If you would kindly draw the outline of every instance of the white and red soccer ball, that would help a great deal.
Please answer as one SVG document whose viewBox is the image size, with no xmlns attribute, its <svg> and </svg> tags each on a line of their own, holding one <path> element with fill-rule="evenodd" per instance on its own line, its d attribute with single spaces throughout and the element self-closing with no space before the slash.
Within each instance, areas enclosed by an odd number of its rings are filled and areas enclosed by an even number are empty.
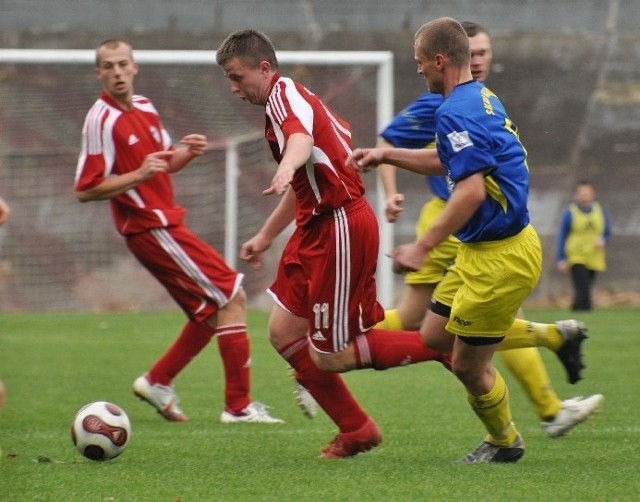
<svg viewBox="0 0 640 502">
<path fill-rule="evenodd" d="M 122 408 L 112 403 L 104 401 L 98 401 L 86 405 L 78 411 L 71 424 L 71 435 L 73 443 L 82 455 L 94 461 L 103 461 L 115 458 L 125 450 L 131 437 L 131 425 L 128 417 Z"/>
</svg>

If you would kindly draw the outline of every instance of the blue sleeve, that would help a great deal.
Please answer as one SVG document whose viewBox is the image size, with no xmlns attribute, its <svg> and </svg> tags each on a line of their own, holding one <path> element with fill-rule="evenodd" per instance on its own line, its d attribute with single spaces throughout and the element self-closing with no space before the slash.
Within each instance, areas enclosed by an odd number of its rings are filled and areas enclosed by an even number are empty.
<svg viewBox="0 0 640 502">
<path fill-rule="evenodd" d="M 457 182 L 472 175 L 498 165 L 497 161 L 493 154 L 493 136 L 484 125 L 471 118 L 460 115 L 449 113 L 438 118 L 438 136 L 440 140 L 438 150 L 441 159 L 447 170 L 452 181 Z"/>
<path fill-rule="evenodd" d="M 448 200 L 450 195 L 449 193 L 448 184 L 445 176 L 427 176 L 427 180 L 430 187 L 434 195 L 438 197 L 443 200 Z"/>
<path fill-rule="evenodd" d="M 610 220 L 607 212 L 603 209 L 603 213 L 605 221 L 605 226 L 604 233 L 603 237 L 605 241 L 605 243 L 608 243 L 611 237 L 612 231 Z"/>
<path fill-rule="evenodd" d="M 557 242 L 557 261 L 562 261 L 566 260 L 565 246 L 567 238 L 571 228 L 572 219 L 570 210 L 566 209 L 561 220 Z"/>
<path fill-rule="evenodd" d="M 443 96 L 425 92 L 400 112 L 381 133 L 381 137 L 396 148 L 420 149 L 435 146 L 435 113 L 437 109 L 443 102 Z M 448 199 L 448 189 L 444 176 L 427 176 L 426 179 L 433 193 L 444 200 Z"/>
<path fill-rule="evenodd" d="M 426 92 L 403 109 L 380 134 L 382 138 L 395 147 L 400 148 L 411 148 L 413 149 L 424 148 L 435 142 L 435 112 L 443 100 L 442 96 Z"/>
</svg>

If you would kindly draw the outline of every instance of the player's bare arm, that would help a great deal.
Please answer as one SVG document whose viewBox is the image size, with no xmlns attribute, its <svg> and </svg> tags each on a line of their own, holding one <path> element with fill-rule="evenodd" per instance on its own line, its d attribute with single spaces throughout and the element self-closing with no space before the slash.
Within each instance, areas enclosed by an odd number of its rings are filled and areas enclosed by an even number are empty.
<svg viewBox="0 0 640 502">
<path fill-rule="evenodd" d="M 346 160 L 346 164 L 349 165 L 357 171 L 361 173 L 369 172 L 384 162 L 384 155 L 385 147 L 378 147 L 374 148 L 355 148 Z"/>
<path fill-rule="evenodd" d="M 404 210 L 403 204 L 404 200 L 404 195 L 398 192 L 396 171 L 397 173 L 397 167 L 391 164 L 382 163 L 378 167 L 378 174 L 384 190 L 386 198 L 385 213 L 388 222 L 393 223 L 397 221 L 400 215 Z M 378 142 L 377 147 L 390 148 L 394 146 L 381 138 Z"/>
<path fill-rule="evenodd" d="M 272 242 L 271 240 L 267 239 L 265 235 L 260 232 L 241 245 L 239 256 L 241 260 L 248 262 L 251 267 L 257 270 L 262 268 L 262 254 L 271 246 Z"/>
<path fill-rule="evenodd" d="M 400 215 L 404 210 L 403 204 L 404 202 L 404 195 L 400 193 L 396 193 L 391 196 L 387 198 L 385 208 L 385 213 L 388 223 L 395 223 L 399 219 Z"/>
<path fill-rule="evenodd" d="M 313 138 L 303 133 L 294 133 L 288 139 L 284 154 L 269 188 L 263 191 L 264 195 L 276 194 L 280 195 L 284 194 L 292 179 L 296 170 L 305 165 L 309 159 L 311 155 L 313 147 Z"/>
<path fill-rule="evenodd" d="M 434 149 L 411 149 L 387 147 L 385 148 L 378 147 L 374 148 L 356 148 L 347 159 L 347 163 L 360 172 L 368 172 L 383 163 L 387 163 L 419 174 L 432 175 L 441 175 L 445 174 L 436 150 Z"/>
<path fill-rule="evenodd" d="M 461 228 L 473 215 L 481 205 L 487 195 L 484 186 L 484 174 L 477 173 L 456 183 L 456 187 L 441 214 L 431 227 L 416 242 L 399 246 L 389 255 L 394 259 L 394 270 L 398 272 L 413 271 L 419 270 L 423 265 L 426 255 L 441 242 Z"/>
<path fill-rule="evenodd" d="M 135 170 L 125 174 L 107 177 L 101 183 L 96 186 L 86 190 L 76 192 L 77 199 L 82 202 L 106 200 L 122 194 L 154 176 L 160 172 L 167 172 L 169 167 L 169 161 L 176 151 L 158 151 L 146 156 L 141 166 Z"/>
<path fill-rule="evenodd" d="M 206 136 L 199 134 L 191 134 L 183 137 L 180 141 L 181 147 L 176 150 L 170 160 L 168 172 L 175 173 L 181 170 L 194 158 L 202 155 L 206 152 L 207 141 Z"/>
<path fill-rule="evenodd" d="M 295 194 L 292 188 L 288 188 L 280 202 L 267 219 L 258 233 L 241 246 L 240 255 L 241 259 L 248 262 L 255 269 L 259 269 L 262 265 L 262 253 L 270 247 L 274 239 L 288 227 L 294 219 L 295 215 Z"/>
</svg>

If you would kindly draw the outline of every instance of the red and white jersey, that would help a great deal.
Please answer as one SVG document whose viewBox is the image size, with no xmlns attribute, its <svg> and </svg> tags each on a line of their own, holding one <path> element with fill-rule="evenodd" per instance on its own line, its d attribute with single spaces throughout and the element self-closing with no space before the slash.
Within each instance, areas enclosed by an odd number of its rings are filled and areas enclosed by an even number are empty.
<svg viewBox="0 0 640 502">
<path fill-rule="evenodd" d="M 351 133 L 349 124 L 336 115 L 322 103 L 320 99 L 300 84 L 276 74 L 266 107 L 266 124 L 265 135 L 276 161 L 280 162 L 287 145 L 288 138 L 295 133 L 307 134 L 313 138 L 313 150 L 308 164 L 297 170 L 291 183 L 296 195 L 296 220 L 298 225 L 306 224 L 315 216 L 344 206 L 364 196 L 365 188 L 359 174 L 352 168 L 344 164 L 352 149 Z"/>
<path fill-rule="evenodd" d="M 147 154 L 164 150 L 173 150 L 172 141 L 169 135 L 162 125 L 158 114 L 152 103 L 144 96 L 133 96 L 133 110 L 125 110 L 118 106 L 107 94 L 103 93 L 87 114 L 82 132 L 82 146 L 77 166 L 75 180 L 75 190 L 82 191 L 97 186 L 108 176 L 120 175 L 139 169 Z M 110 199 L 113 217 L 116 227 L 121 234 L 134 234 L 154 228 L 166 227 L 181 223 L 186 211 L 175 203 L 170 174 L 160 173 L 125 193 Z"/>
</svg>

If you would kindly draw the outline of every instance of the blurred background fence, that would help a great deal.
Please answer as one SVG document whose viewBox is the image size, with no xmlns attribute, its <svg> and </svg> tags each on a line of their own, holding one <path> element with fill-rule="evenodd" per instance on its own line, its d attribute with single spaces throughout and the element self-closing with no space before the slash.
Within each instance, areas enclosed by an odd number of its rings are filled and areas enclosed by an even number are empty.
<svg viewBox="0 0 640 502">
<path fill-rule="evenodd" d="M 565 305 L 570 288 L 567 277 L 555 273 L 555 238 L 559 217 L 577 179 L 591 178 L 613 222 L 614 236 L 609 249 L 609 270 L 598 277 L 598 303 L 637 303 L 640 281 L 635 250 L 640 247 L 640 13 L 637 0 L 540 0 L 444 1 L 306 0 L 236 1 L 174 0 L 0 0 L 0 46 L 6 48 L 91 49 L 103 39 L 115 36 L 128 38 L 136 49 L 215 49 L 229 31 L 246 26 L 268 32 L 279 50 L 346 50 L 393 51 L 396 112 L 423 91 L 424 82 L 416 76 L 413 58 L 413 33 L 424 21 L 444 15 L 482 23 L 494 36 L 494 67 L 487 85 L 500 96 L 519 128 L 529 156 L 532 175 L 531 214 L 545 244 L 545 267 L 542 281 L 529 302 Z M 90 68 L 0 65 L 0 193 L 14 209 L 11 222 L 0 229 L 0 310 L 86 310 L 171 308 L 169 298 L 129 256 L 111 223 L 107 203 L 76 203 L 72 190 L 82 119 L 100 91 Z M 189 225 L 221 250 L 225 239 L 219 221 L 225 193 L 221 173 L 225 140 L 261 128 L 262 111 L 233 99 L 213 61 L 211 68 L 187 71 L 143 66 L 136 90 L 154 100 L 174 138 L 194 130 L 204 130 L 221 147 L 212 149 L 200 163 L 176 178 L 178 201 L 189 209 Z M 319 70 L 299 65 L 283 69 L 326 99 L 334 109 L 354 125 L 357 145 L 372 145 L 376 139 L 374 75 L 361 68 Z M 242 180 L 239 241 L 251 236 L 275 202 L 259 195 L 275 168 L 261 140 L 242 145 L 241 156 L 253 168 Z M 399 180 L 408 202 L 405 214 L 395 228 L 397 243 L 412 239 L 414 221 L 427 194 L 423 184 L 408 173 Z M 247 286 L 254 305 L 265 305 L 261 292 L 270 281 L 276 256 L 272 256 L 267 268 L 258 273 L 239 266 L 247 275 Z"/>
</svg>

